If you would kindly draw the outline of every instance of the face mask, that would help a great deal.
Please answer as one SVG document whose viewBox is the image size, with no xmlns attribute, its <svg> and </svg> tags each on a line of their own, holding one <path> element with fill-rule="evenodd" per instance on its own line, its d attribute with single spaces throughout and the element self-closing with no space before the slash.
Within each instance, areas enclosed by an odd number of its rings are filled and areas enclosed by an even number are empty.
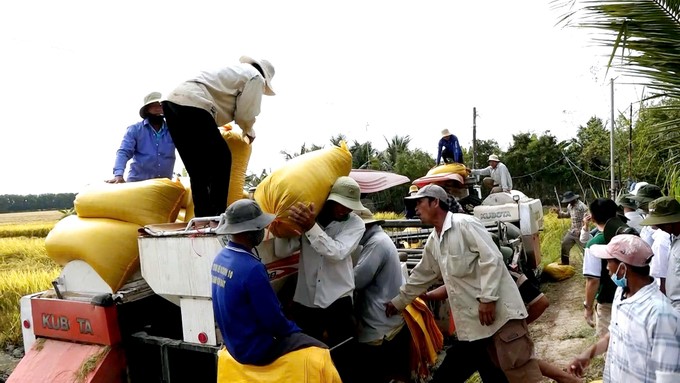
<svg viewBox="0 0 680 383">
<path fill-rule="evenodd" d="M 251 243 L 254 247 L 259 245 L 263 240 L 265 235 L 265 231 L 266 230 L 262 229 L 261 230 L 253 232 L 248 233 Z"/>
<path fill-rule="evenodd" d="M 162 115 L 148 115 L 148 120 L 153 124 L 162 124 L 164 121 L 164 116 Z"/>
<path fill-rule="evenodd" d="M 619 269 L 625 264 L 621 263 L 617 268 L 616 272 L 611 275 L 611 278 L 614 283 L 619 287 L 626 288 L 627 286 L 627 277 L 626 279 L 627 269 L 624 273 L 623 277 L 619 278 L 618 279 L 617 273 L 618 275 Z"/>
</svg>

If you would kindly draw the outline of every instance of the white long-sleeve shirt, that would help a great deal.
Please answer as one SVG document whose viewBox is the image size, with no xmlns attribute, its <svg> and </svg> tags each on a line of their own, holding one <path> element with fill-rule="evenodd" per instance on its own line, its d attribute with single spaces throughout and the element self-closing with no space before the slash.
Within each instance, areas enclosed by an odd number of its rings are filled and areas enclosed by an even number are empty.
<svg viewBox="0 0 680 383">
<path fill-rule="evenodd" d="M 477 218 L 462 214 L 454 214 L 449 212 L 445 219 L 440 237 L 436 230 L 432 231 L 426 243 L 421 261 L 414 267 L 406 283 L 392 302 L 397 309 L 402 310 L 414 299 L 425 291 L 439 279 L 443 280 L 447 290 L 449 303 L 456 327 L 457 336 L 460 340 L 471 341 L 487 338 L 493 335 L 509 320 L 527 318 L 527 312 L 517 286 L 503 262 L 502 255 L 489 233 Z M 479 318 L 479 302 L 496 302 L 495 321 L 489 326 L 481 326 Z"/>
<path fill-rule="evenodd" d="M 489 176 L 494 180 L 494 184 L 500 186 L 504 192 L 510 192 L 512 189 L 512 179 L 509 171 L 505 164 L 500 161 L 494 169 L 490 166 L 482 169 L 473 169 L 472 172 L 473 175 Z"/>
<path fill-rule="evenodd" d="M 675 237 L 672 239 L 668 262 L 666 280 L 665 282 L 666 296 L 670 299 L 673 306 L 680 313 L 680 237 Z"/>
<path fill-rule="evenodd" d="M 669 256 L 671 243 L 670 238 L 670 234 L 658 229 L 653 232 L 652 236 L 653 242 L 651 246 L 654 255 L 651 260 L 650 265 L 650 275 L 656 278 L 666 278 L 668 272 Z"/>
<path fill-rule="evenodd" d="M 274 243 L 276 257 L 287 257 L 300 248 L 300 261 L 296 289 L 293 300 L 307 307 L 326 308 L 338 299 L 347 296 L 352 297 L 355 285 L 352 259 L 351 255 L 356 250 L 365 231 L 365 225 L 362 218 L 351 212 L 345 221 L 333 221 L 324 228 L 317 223 L 301 237 L 286 239 L 276 238 Z"/>
<path fill-rule="evenodd" d="M 260 112 L 261 100 L 264 91 L 265 81 L 261 74 L 251 64 L 239 64 L 228 67 L 224 67 L 218 70 L 202 72 L 197 76 L 181 84 L 168 95 L 167 100 L 180 105 L 200 108 L 209 112 L 219 126 L 235 121 L 246 135 L 255 137 L 253 126 Z"/>
</svg>

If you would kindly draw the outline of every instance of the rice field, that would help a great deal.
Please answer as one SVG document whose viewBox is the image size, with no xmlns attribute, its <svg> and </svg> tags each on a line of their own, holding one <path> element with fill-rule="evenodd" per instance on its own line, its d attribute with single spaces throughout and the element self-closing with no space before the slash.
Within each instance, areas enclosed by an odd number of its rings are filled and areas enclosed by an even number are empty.
<svg viewBox="0 0 680 383">
<path fill-rule="evenodd" d="M 62 217 L 62 213 L 55 211 L 40 212 L 0 214 L 0 349 L 9 343 L 16 344 L 21 343 L 21 331 L 19 319 L 19 300 L 22 296 L 49 288 L 52 280 L 59 275 L 60 268 L 47 256 L 45 248 L 45 238 L 56 222 Z"/>
</svg>

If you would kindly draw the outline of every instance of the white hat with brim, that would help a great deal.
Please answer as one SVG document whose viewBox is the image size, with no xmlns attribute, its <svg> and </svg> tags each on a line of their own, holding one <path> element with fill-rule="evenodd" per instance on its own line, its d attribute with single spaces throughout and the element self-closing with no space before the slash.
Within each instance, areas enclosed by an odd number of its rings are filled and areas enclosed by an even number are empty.
<svg viewBox="0 0 680 383">
<path fill-rule="evenodd" d="M 231 204 L 221 216 L 220 222 L 215 231 L 219 235 L 230 234 L 235 234 L 252 231 L 258 231 L 265 228 L 275 219 L 275 215 L 263 212 L 259 206 L 255 201 L 247 199 L 240 199 Z"/>
<path fill-rule="evenodd" d="M 159 92 L 151 92 L 151 93 L 144 97 L 144 105 L 140 108 L 139 113 L 139 114 L 141 118 L 145 118 L 145 115 L 146 107 L 154 103 L 158 103 L 160 102 L 162 98 L 162 94 Z"/>
<path fill-rule="evenodd" d="M 264 94 L 272 96 L 276 94 L 272 88 L 271 81 L 275 74 L 275 70 L 273 65 L 269 61 L 262 59 L 258 60 L 248 56 L 240 56 L 240 63 L 256 64 L 262 69 L 264 73 L 265 87 Z"/>
<path fill-rule="evenodd" d="M 493 154 L 489 156 L 487 161 L 489 162 L 490 161 L 500 162 L 500 160 L 498 156 L 494 154 Z"/>
<path fill-rule="evenodd" d="M 443 129 L 441 132 L 441 136 L 444 137 L 450 136 L 451 134 L 449 130 L 447 129 Z"/>
</svg>

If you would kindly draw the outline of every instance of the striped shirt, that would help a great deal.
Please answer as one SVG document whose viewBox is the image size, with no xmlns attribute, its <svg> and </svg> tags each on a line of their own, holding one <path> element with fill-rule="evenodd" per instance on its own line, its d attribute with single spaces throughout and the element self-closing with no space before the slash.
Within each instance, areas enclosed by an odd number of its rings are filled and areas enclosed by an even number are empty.
<svg viewBox="0 0 680 383">
<path fill-rule="evenodd" d="M 651 382 L 680 382 L 680 316 L 672 307 L 669 300 L 662 294 L 655 283 L 650 283 L 631 296 L 624 300 L 622 287 L 617 289 L 612 306 L 610 328 L 609 326 L 610 338 L 604 372 L 604 382 L 646 383 Z"/>
</svg>

